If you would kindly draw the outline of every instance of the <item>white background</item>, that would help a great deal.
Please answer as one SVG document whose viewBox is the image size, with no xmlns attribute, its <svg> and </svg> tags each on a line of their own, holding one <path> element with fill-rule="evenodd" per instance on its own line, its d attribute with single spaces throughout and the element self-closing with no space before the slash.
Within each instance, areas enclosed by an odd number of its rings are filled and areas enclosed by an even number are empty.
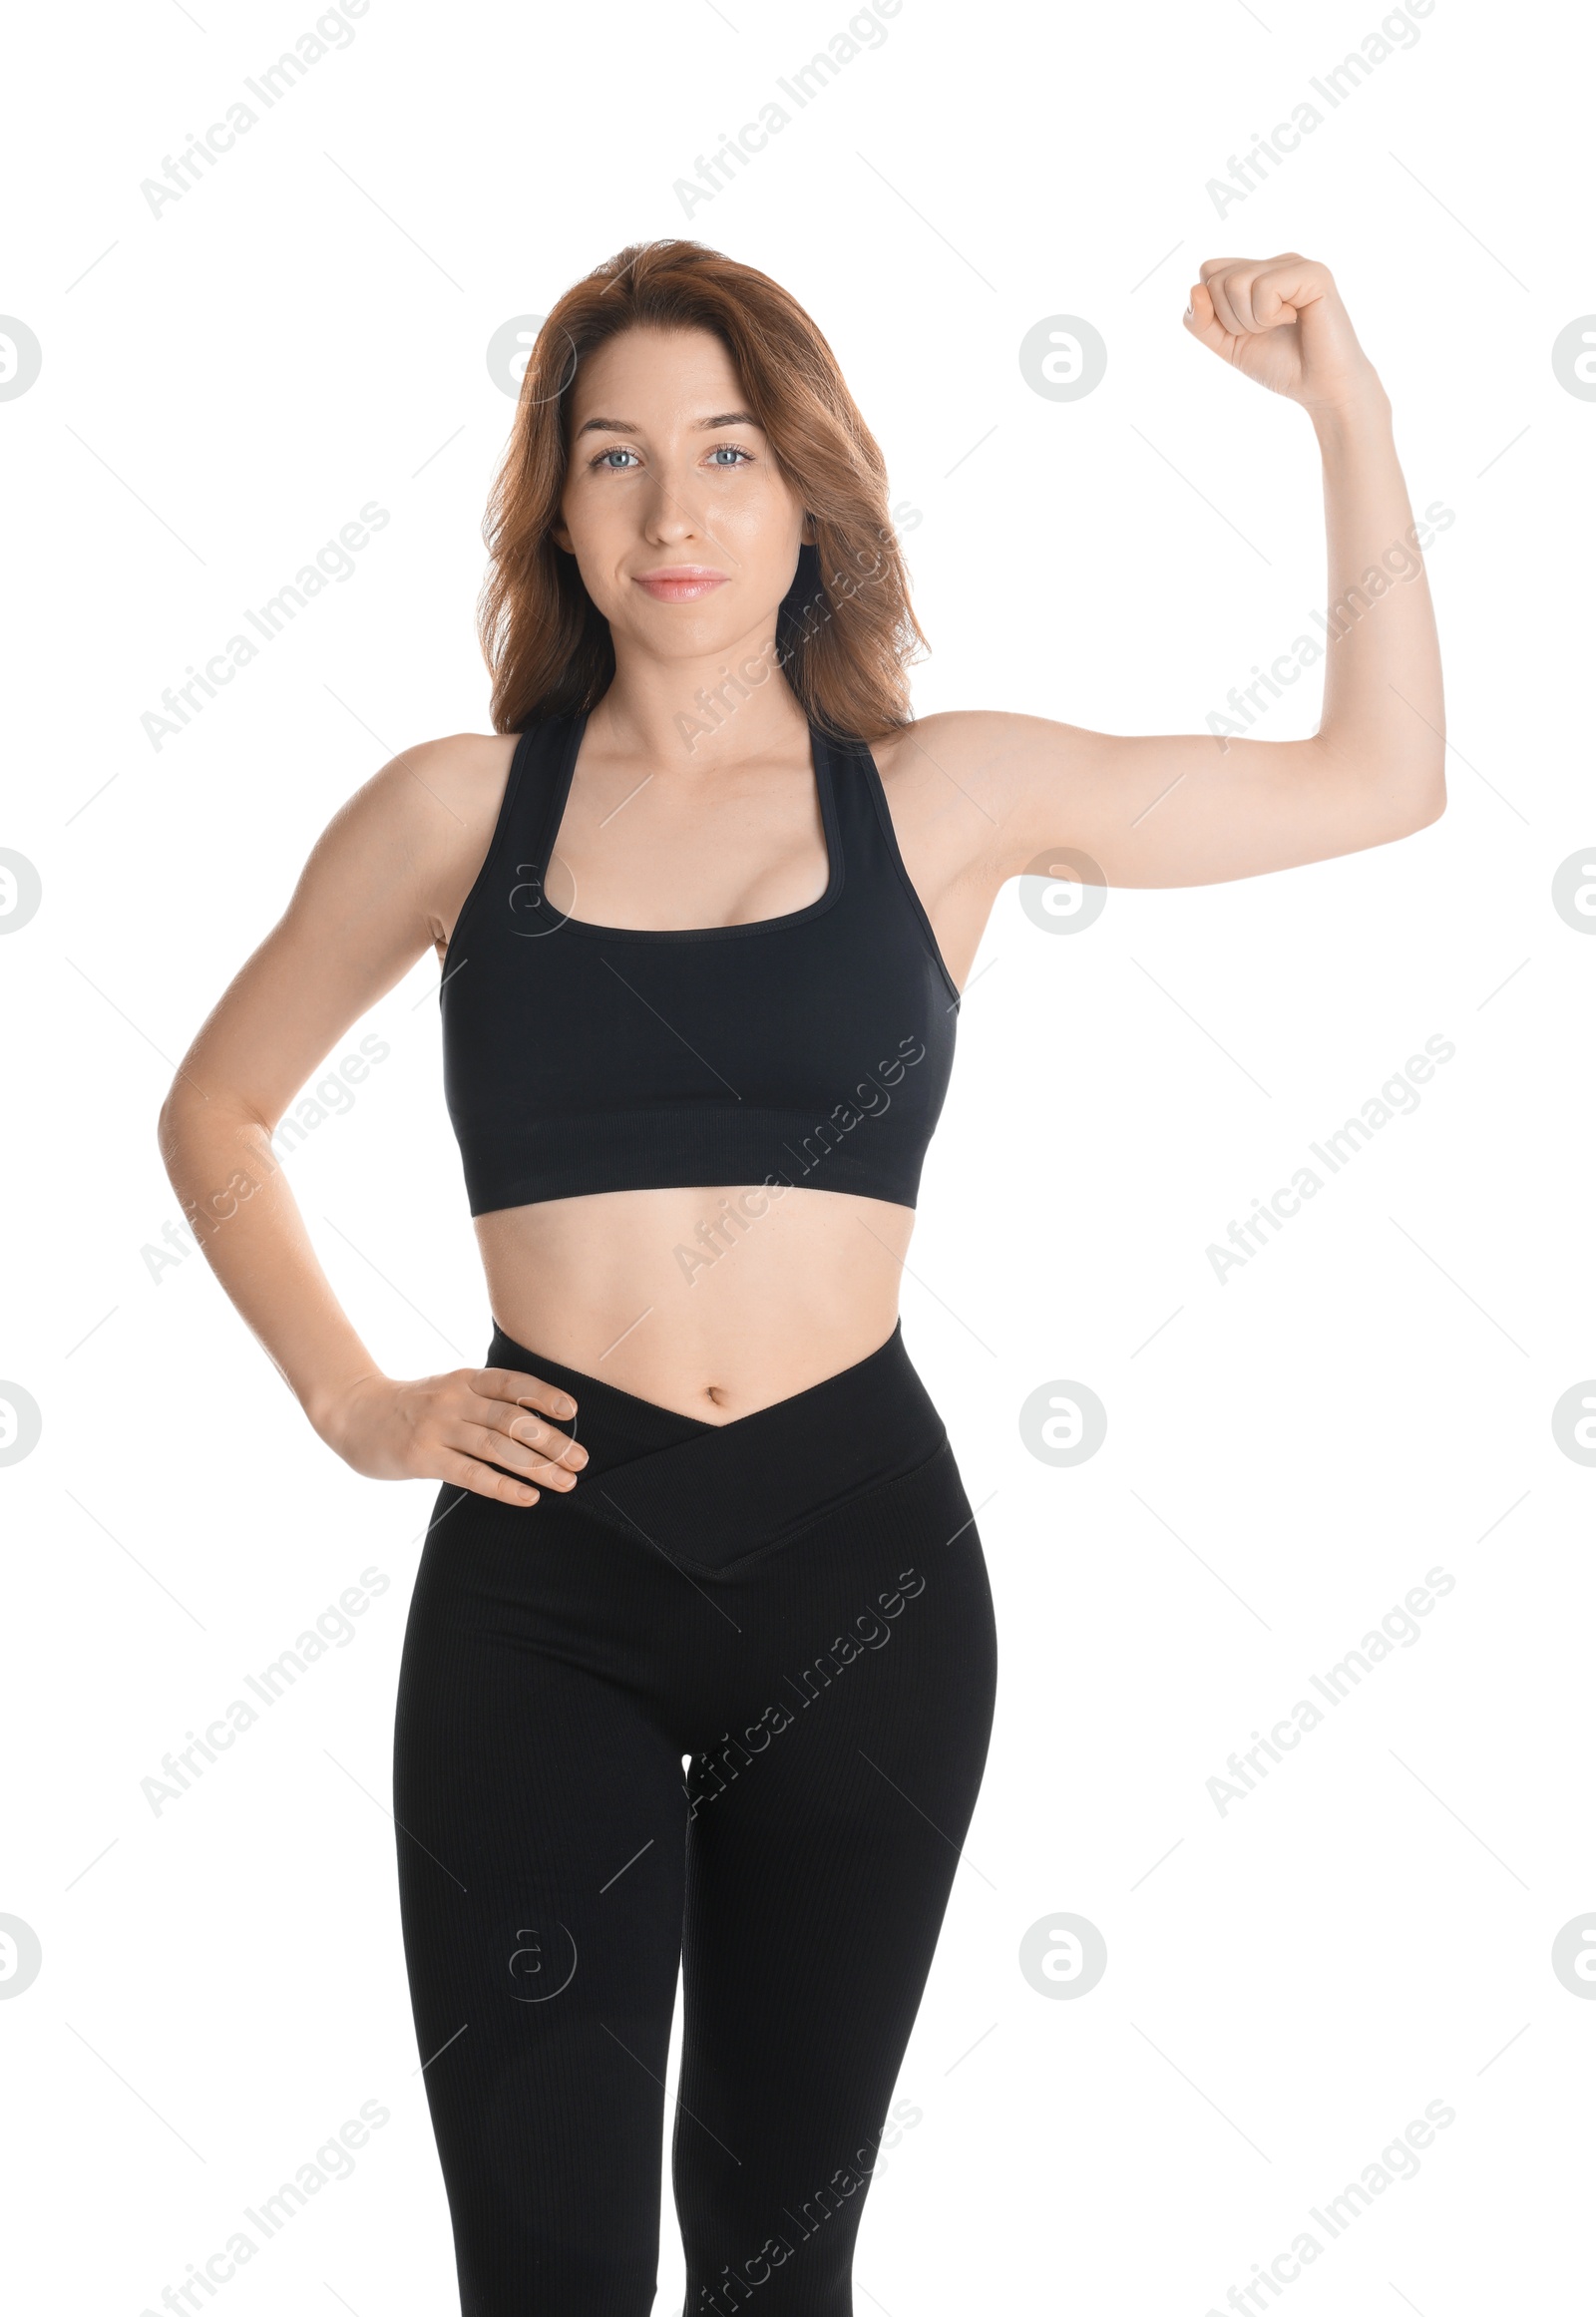
<svg viewBox="0 0 1596 2317">
<path fill-rule="evenodd" d="M 888 31 L 689 222 L 672 185 L 850 19 L 845 4 L 549 10 L 383 0 L 186 196 L 154 215 L 139 187 L 316 20 L 305 6 L 141 1 L 34 12 L 12 31 L 4 307 L 43 345 L 38 383 L 0 407 L 11 547 L 1 566 L 12 663 L 1 842 L 38 866 L 44 906 L 2 945 L 12 1157 L 0 1368 L 42 1407 L 41 1444 L 4 1472 L 8 1826 L 0 1907 L 34 1927 L 44 1968 L 1 2013 L 12 2304 L 138 2317 L 371 2100 L 391 2113 L 356 2162 L 214 2296 L 224 2310 L 433 2317 L 456 2306 L 447 2216 L 410 2024 L 386 1802 L 397 1654 L 433 1483 L 370 1484 L 323 1448 L 196 1254 L 152 1276 L 150 1250 L 179 1213 L 154 1138 L 172 1067 L 341 800 L 399 747 L 488 722 L 473 621 L 483 502 L 513 411 L 484 361 L 489 337 L 629 239 L 689 231 L 780 279 L 817 318 L 888 458 L 924 626 L 915 706 L 1018 709 L 1117 731 L 1193 731 L 1325 598 L 1318 453 L 1304 415 L 1226 371 L 1179 326 L 1201 259 L 1297 248 L 1328 260 L 1391 395 L 1412 502 L 1454 512 L 1430 553 L 1453 742 L 1447 815 L 1398 846 L 1229 886 L 1115 893 L 1089 932 L 1050 939 L 1003 893 L 964 1004 L 953 1093 L 927 1167 L 903 1315 L 980 1513 L 999 1618 L 1000 1696 L 988 1775 L 898 2093 L 923 2109 L 870 2195 L 857 2258 L 858 2308 L 904 2317 L 998 2306 L 1200 2317 L 1312 2227 L 1324 2256 L 1277 2295 L 1293 2311 L 1467 2313 L 1586 2305 L 1595 2012 L 1552 1973 L 1554 1934 L 1596 1904 L 1589 1791 L 1593 1470 L 1559 1452 L 1550 1409 L 1596 1366 L 1589 1327 L 1590 941 L 1552 910 L 1552 873 L 1591 838 L 1587 557 L 1596 407 L 1557 383 L 1551 342 L 1596 303 L 1588 178 L 1590 26 L 1573 8 L 1513 16 L 1447 1 L 1222 222 L 1205 186 L 1382 20 L 1379 6 L 1226 1 L 1033 15 L 907 0 Z M 288 1162 L 319 1251 L 358 1328 L 395 1374 L 480 1360 L 490 1323 L 440 1081 L 430 958 L 364 1023 L 392 1053 Z M 1437 1033 L 1454 1058 L 1263 1252 L 1220 1284 L 1204 1251 Z M 369 1567 L 390 1588 L 279 1705 L 159 1816 L 140 1784 Z M 140 721 L 372 499 L 392 520 L 279 640 L 158 751 Z M 1455 1587 L 1266 1782 L 1221 1815 L 1206 1785 L 1438 1564 Z M 1109 1410 L 1104 1447 L 1062 1471 L 1022 1447 L 1019 1403 L 1051 1378 L 1087 1381 Z M 1020 377 L 1020 338 L 1057 312 L 1092 319 L 1110 352 L 1095 393 L 1052 403 Z M 1068 1911 L 1102 1931 L 1107 1974 L 1079 2000 L 1046 2000 L 1017 1967 L 1026 1929 Z M 1336 2239 L 1310 2219 L 1434 2101 L 1456 2121 Z M 1257 729 L 1311 732 L 1319 702 L 1304 682 Z M 682 2266 L 666 2201 L 658 2317 L 678 2309 Z"/>
</svg>

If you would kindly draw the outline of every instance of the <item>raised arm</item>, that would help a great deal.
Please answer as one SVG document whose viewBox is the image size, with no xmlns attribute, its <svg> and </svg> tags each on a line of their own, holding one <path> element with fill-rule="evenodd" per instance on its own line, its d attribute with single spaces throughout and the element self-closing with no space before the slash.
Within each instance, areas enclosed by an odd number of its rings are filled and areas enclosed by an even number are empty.
<svg viewBox="0 0 1596 2317">
<path fill-rule="evenodd" d="M 1086 853 L 1112 886 L 1175 886 L 1236 879 L 1387 843 L 1427 825 L 1444 810 L 1444 724 L 1439 651 L 1419 540 L 1394 443 L 1390 403 L 1325 266 L 1292 253 L 1266 260 L 1211 259 L 1193 289 L 1185 327 L 1250 379 L 1303 404 L 1313 423 L 1323 460 L 1331 610 L 1320 729 L 1310 738 L 1267 742 L 1245 734 L 1255 710 L 1241 696 L 1231 732 L 1117 737 L 1034 716 L 979 711 L 933 715 L 912 728 L 914 747 L 965 792 L 967 858 L 995 884 L 1021 872 L 1051 845 Z"/>
<path fill-rule="evenodd" d="M 568 1488 L 586 1452 L 573 1449 L 559 1472 L 535 1450 L 565 1454 L 568 1438 L 525 1410 L 569 1416 L 571 1402 L 535 1378 L 506 1370 L 457 1370 L 409 1384 L 384 1375 L 334 1296 L 270 1141 L 287 1104 L 349 1027 L 442 939 L 486 849 L 505 772 L 506 743 L 468 735 L 415 748 L 392 760 L 345 804 L 313 847 L 285 914 L 234 976 L 186 1053 L 159 1116 L 160 1149 L 186 1215 L 217 1279 L 322 1437 L 356 1469 L 376 1477 L 433 1476 L 515 1504 L 537 1501 L 533 1480 Z M 525 1484 L 496 1469 L 500 1464 L 527 1475 Z"/>
</svg>

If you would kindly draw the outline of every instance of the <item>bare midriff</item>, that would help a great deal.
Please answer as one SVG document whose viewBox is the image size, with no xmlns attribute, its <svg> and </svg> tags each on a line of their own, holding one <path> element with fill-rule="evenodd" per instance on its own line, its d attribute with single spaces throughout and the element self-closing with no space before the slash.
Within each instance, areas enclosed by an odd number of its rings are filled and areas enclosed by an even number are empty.
<svg viewBox="0 0 1596 2317">
<path fill-rule="evenodd" d="M 900 1277 L 914 1222 L 913 1209 L 871 1198 L 802 1187 L 721 1186 L 623 1191 L 550 1201 L 483 1214 L 476 1221 L 493 1318 L 514 1343 L 641 1398 L 712 1423 L 728 1422 L 803 1390 L 862 1360 L 888 1340 L 897 1322 Z"/>
</svg>

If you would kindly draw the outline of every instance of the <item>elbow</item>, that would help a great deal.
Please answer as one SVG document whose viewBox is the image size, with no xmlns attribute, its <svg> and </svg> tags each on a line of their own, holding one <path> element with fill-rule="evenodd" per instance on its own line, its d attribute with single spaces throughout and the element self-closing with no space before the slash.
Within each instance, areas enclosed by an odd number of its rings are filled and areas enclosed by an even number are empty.
<svg viewBox="0 0 1596 2317">
<path fill-rule="evenodd" d="M 1443 815 L 1447 802 L 1443 748 L 1432 760 L 1415 774 L 1406 785 L 1407 811 L 1400 834 L 1412 834 L 1431 825 Z"/>
<path fill-rule="evenodd" d="M 1364 768 L 1362 809 L 1371 832 L 1370 843 L 1388 843 L 1412 835 L 1436 822 L 1445 810 L 1447 799 L 1443 743 L 1432 752 L 1427 750 L 1421 755 L 1410 754 Z"/>
<path fill-rule="evenodd" d="M 1388 837 L 1417 837 L 1417 833 L 1436 822 L 1445 809 L 1445 769 L 1436 764 L 1432 772 L 1396 783 L 1396 795 L 1388 796 Z"/>
<path fill-rule="evenodd" d="M 1369 810 L 1381 826 L 1385 842 L 1411 835 L 1433 824 L 1443 813 L 1447 802 L 1444 735 L 1437 733 L 1420 747 L 1409 746 L 1388 755 L 1377 755 L 1367 768 L 1365 792 Z"/>
<path fill-rule="evenodd" d="M 1413 834 L 1437 821 L 1446 809 L 1445 735 L 1437 730 L 1419 746 L 1410 743 L 1397 750 L 1317 735 L 1314 744 L 1333 779 L 1344 786 L 1348 811 L 1365 830 L 1364 844 L 1384 844 Z"/>
<path fill-rule="evenodd" d="M 156 1136 L 158 1148 L 168 1176 L 172 1179 L 178 1153 L 181 1125 L 177 1081 L 175 1081 L 161 1104 L 156 1123 Z"/>
<path fill-rule="evenodd" d="M 168 1176 L 175 1181 L 188 1124 L 195 1106 L 194 1091 L 180 1072 L 174 1079 L 161 1105 L 157 1119 L 157 1143 Z"/>
</svg>

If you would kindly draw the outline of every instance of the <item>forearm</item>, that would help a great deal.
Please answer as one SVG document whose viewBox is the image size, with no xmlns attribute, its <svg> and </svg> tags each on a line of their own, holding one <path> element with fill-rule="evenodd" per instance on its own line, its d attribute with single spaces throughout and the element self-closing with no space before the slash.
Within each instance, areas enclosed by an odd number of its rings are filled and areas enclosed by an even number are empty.
<svg viewBox="0 0 1596 2317">
<path fill-rule="evenodd" d="M 1373 775 L 1391 792 L 1434 793 L 1437 811 L 1444 793 L 1444 716 L 1440 660 L 1432 603 L 1406 488 L 1396 450 L 1389 402 L 1372 370 L 1369 387 L 1353 401 L 1312 411 L 1324 464 L 1328 583 L 1326 666 L 1320 739 L 1336 759 Z"/>
<path fill-rule="evenodd" d="M 359 1377 L 381 1371 L 331 1291 L 263 1122 L 219 1098 L 207 1102 L 179 1089 L 161 1112 L 159 1146 L 188 1222 L 221 1286 L 319 1432 L 337 1399 Z"/>
</svg>

